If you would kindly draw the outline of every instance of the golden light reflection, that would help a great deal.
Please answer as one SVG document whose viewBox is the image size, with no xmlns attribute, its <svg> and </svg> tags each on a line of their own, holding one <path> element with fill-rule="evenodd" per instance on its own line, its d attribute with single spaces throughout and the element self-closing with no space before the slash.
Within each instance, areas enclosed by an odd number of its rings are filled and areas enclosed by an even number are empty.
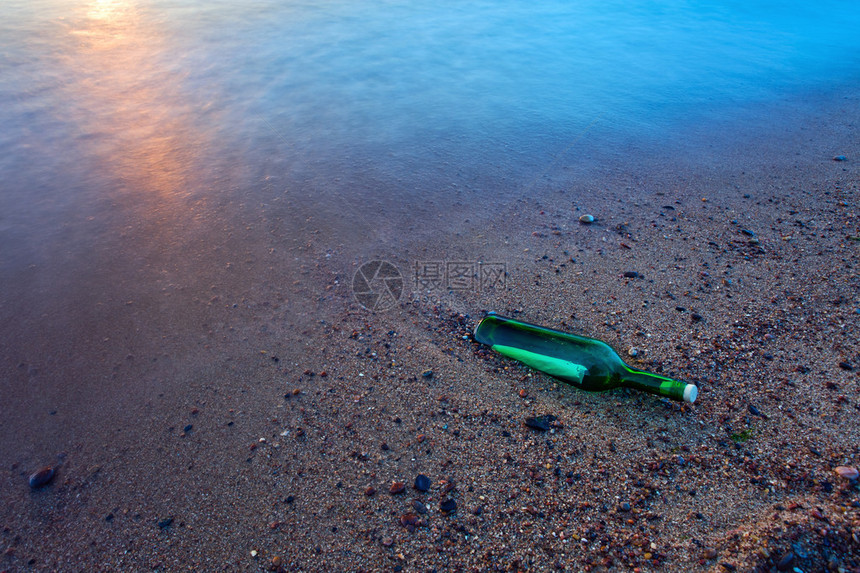
<svg viewBox="0 0 860 573">
<path fill-rule="evenodd" d="M 71 23 L 70 33 L 76 41 L 76 49 L 67 54 L 68 68 L 77 80 L 70 83 L 72 106 L 81 130 L 80 141 L 112 176 L 118 177 L 126 191 L 157 193 L 161 198 L 181 194 L 186 188 L 195 151 L 201 144 L 199 135 L 189 123 L 191 109 L 183 96 L 178 74 L 170 68 L 169 46 L 164 33 L 133 0 L 95 0 L 81 7 L 79 14 Z"/>
</svg>

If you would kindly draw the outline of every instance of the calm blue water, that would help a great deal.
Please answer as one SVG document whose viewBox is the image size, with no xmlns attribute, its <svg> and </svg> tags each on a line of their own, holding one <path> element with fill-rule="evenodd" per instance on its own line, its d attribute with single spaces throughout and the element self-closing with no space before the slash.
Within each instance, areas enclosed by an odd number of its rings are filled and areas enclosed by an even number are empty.
<svg viewBox="0 0 860 573">
<path fill-rule="evenodd" d="M 860 11 L 852 2 L 671 0 L 639 7 L 623 1 L 468 2 L 424 2 L 108 0 L 5 0 L 0 7 L 0 236 L 4 279 L 14 282 L 28 265 L 60 259 L 72 268 L 84 255 L 143 249 L 150 257 L 179 256 L 217 237 L 262 220 L 283 243 L 300 242 L 309 217 L 328 229 L 336 241 L 353 240 L 346 229 L 361 228 L 386 238 L 378 215 L 399 214 L 398 225 L 428 202 L 447 203 L 469 191 L 473 210 L 484 200 L 518 194 L 551 165 L 576 166 L 578 158 L 619 139 L 653 138 L 680 124 L 726 117 L 753 103 L 803 96 L 804 92 L 856 79 L 860 63 Z M 556 160 L 575 143 L 578 153 Z"/>
</svg>

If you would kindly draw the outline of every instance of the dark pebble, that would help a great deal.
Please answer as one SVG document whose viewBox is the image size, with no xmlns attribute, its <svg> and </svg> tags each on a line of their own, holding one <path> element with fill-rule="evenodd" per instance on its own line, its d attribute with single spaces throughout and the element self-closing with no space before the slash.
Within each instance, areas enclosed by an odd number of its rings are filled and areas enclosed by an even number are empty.
<svg viewBox="0 0 860 573">
<path fill-rule="evenodd" d="M 755 405 L 750 404 L 749 406 L 748 404 L 748 411 L 753 415 L 761 417 L 768 420 L 768 416 L 763 413 L 754 406 Z"/>
<path fill-rule="evenodd" d="M 543 415 L 545 416 L 532 417 L 526 418 L 524 422 L 526 426 L 541 431 L 546 431 L 550 429 L 550 424 L 558 418 L 553 415 Z"/>
<path fill-rule="evenodd" d="M 50 483 L 55 476 L 55 470 L 53 467 L 45 466 L 29 476 L 29 486 L 34 489 L 42 487 Z"/>
<path fill-rule="evenodd" d="M 158 521 L 157 524 L 159 528 L 164 529 L 168 527 L 173 523 L 174 519 L 173 517 L 168 517 Z"/>
<path fill-rule="evenodd" d="M 186 432 L 186 433 L 191 431 L 193 427 L 193 425 L 191 424 L 189 424 L 184 427 L 183 431 Z"/>
<path fill-rule="evenodd" d="M 419 500 L 413 500 L 412 506 L 415 511 L 420 514 L 426 514 L 428 510 L 426 506 Z"/>
<path fill-rule="evenodd" d="M 639 278 L 640 276 L 639 272 L 633 271 L 627 271 L 622 274 L 626 278 Z"/>
<path fill-rule="evenodd" d="M 753 231 L 746 229 L 742 229 L 741 232 L 743 234 L 750 237 L 755 237 L 755 233 Z"/>
<path fill-rule="evenodd" d="M 782 556 L 777 564 L 778 571 L 791 571 L 795 556 L 792 551 L 788 551 Z"/>
<path fill-rule="evenodd" d="M 455 500 L 449 498 L 444 500 L 440 504 L 440 509 L 443 513 L 447 514 L 452 513 L 457 511 L 457 505 Z"/>
<path fill-rule="evenodd" d="M 846 362 L 842 361 L 844 362 L 839 362 L 838 365 L 841 369 L 848 371 L 854 370 L 850 363 Z"/>
<path fill-rule="evenodd" d="M 847 159 L 847 157 L 843 155 L 840 155 L 833 157 L 833 160 L 836 161 L 846 161 Z"/>
<path fill-rule="evenodd" d="M 371 486 L 370 486 L 365 489 L 364 494 L 369 497 L 374 495 L 376 492 L 375 488 Z"/>
<path fill-rule="evenodd" d="M 432 370 L 428 369 L 422 372 L 422 377 L 427 378 L 432 378 L 433 374 L 434 374 Z"/>
<path fill-rule="evenodd" d="M 628 512 L 632 509 L 631 508 L 630 504 L 628 502 L 624 502 L 619 505 L 619 510 L 623 512 Z"/>
<path fill-rule="evenodd" d="M 430 478 L 422 474 L 418 474 L 415 479 L 414 486 L 415 489 L 420 491 L 425 492 L 429 490 L 431 486 L 431 482 Z"/>
<path fill-rule="evenodd" d="M 691 318 L 693 322 L 700 322 L 702 319 L 703 321 L 703 316 L 695 312 L 691 314 Z"/>
<path fill-rule="evenodd" d="M 725 570 L 730 571 L 734 571 L 736 570 L 736 566 L 730 563 L 726 562 L 721 562 L 720 564 Z"/>
<path fill-rule="evenodd" d="M 392 495 L 397 494 L 403 493 L 406 488 L 404 482 L 393 482 L 389 490 Z"/>
</svg>

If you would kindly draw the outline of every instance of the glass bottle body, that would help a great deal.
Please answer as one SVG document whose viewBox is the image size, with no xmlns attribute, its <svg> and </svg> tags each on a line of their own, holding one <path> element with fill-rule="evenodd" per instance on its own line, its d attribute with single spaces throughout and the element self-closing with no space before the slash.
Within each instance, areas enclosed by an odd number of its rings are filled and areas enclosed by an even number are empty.
<svg viewBox="0 0 860 573">
<path fill-rule="evenodd" d="M 623 386 L 633 388 L 677 400 L 692 403 L 697 397 L 697 387 L 667 377 L 635 369 L 627 365 L 609 345 L 599 340 L 555 330 L 495 315 L 490 313 L 475 327 L 475 340 L 490 346 L 493 350 L 586 391 L 604 391 Z"/>
</svg>

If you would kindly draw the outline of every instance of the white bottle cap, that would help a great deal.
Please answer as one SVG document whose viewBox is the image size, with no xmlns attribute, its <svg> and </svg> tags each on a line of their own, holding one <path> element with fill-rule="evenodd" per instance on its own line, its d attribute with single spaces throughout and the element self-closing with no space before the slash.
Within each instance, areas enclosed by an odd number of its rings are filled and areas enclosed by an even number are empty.
<svg viewBox="0 0 860 573">
<path fill-rule="evenodd" d="M 695 385 L 691 384 L 687 384 L 684 390 L 683 397 L 684 401 L 691 404 L 695 402 L 698 394 L 698 389 Z"/>
</svg>

